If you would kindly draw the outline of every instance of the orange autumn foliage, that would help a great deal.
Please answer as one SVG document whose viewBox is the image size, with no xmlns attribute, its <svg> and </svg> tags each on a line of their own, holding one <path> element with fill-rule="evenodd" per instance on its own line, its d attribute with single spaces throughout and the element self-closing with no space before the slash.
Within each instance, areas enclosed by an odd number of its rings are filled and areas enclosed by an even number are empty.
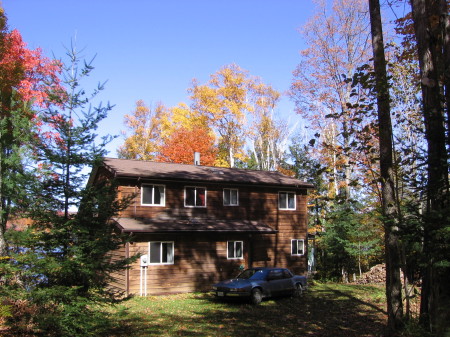
<svg viewBox="0 0 450 337">
<path fill-rule="evenodd" d="M 160 148 L 160 152 L 156 159 L 158 162 L 166 162 L 186 164 L 193 164 L 194 160 L 194 153 L 198 151 L 201 155 L 201 165 L 209 166 L 213 166 L 217 156 L 218 150 L 215 144 L 214 136 L 209 133 L 208 130 L 200 128 L 194 129 L 189 129 L 182 127 L 173 133 L 170 139 Z"/>
</svg>

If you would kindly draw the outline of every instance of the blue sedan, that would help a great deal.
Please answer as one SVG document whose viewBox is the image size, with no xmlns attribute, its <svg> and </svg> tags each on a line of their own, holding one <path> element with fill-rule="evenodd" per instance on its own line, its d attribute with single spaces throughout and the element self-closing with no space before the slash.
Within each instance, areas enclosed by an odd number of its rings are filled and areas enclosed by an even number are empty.
<svg viewBox="0 0 450 337">
<path fill-rule="evenodd" d="M 258 304 L 266 297 L 272 297 L 286 295 L 300 296 L 307 286 L 307 277 L 294 275 L 288 269 L 282 268 L 250 268 L 239 274 L 236 278 L 223 281 L 213 285 L 213 291 L 216 297 L 221 298 L 250 298 L 253 304 Z"/>
</svg>

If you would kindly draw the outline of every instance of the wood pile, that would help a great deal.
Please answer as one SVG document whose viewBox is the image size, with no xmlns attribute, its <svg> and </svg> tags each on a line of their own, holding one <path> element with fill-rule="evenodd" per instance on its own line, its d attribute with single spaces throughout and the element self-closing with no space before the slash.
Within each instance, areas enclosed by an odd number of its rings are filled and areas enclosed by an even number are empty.
<svg viewBox="0 0 450 337">
<path fill-rule="evenodd" d="M 386 268 L 385 264 L 379 264 L 374 266 L 367 272 L 362 274 L 362 276 L 358 278 L 355 282 L 357 284 L 376 284 L 385 283 L 386 279 Z M 402 274 L 401 277 L 403 279 Z"/>
</svg>

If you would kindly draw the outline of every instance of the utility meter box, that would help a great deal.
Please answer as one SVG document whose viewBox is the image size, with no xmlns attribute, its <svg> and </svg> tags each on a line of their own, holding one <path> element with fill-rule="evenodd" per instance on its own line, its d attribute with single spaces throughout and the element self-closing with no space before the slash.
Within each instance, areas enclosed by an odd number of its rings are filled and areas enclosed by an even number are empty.
<svg viewBox="0 0 450 337">
<path fill-rule="evenodd" d="M 144 267 L 148 266 L 148 255 L 142 255 L 140 258 L 140 263 L 141 267 Z"/>
</svg>

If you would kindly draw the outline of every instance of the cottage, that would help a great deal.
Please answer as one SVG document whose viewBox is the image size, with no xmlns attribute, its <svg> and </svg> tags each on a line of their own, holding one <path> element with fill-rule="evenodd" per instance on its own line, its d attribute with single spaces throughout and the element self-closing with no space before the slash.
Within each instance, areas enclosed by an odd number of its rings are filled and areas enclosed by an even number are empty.
<svg viewBox="0 0 450 337">
<path fill-rule="evenodd" d="M 261 266 L 276 266 L 290 268 L 294 273 L 301 274 L 307 272 L 307 191 L 312 185 L 276 172 L 143 161 L 105 158 L 103 164 L 93 169 L 89 183 L 94 184 L 99 179 L 116 179 L 119 184 L 119 197 L 134 196 L 130 205 L 115 220 L 118 230 L 132 236 L 132 241 L 115 253 L 119 256 L 131 256 L 139 252 L 143 257 L 124 272 L 117 276 L 114 286 L 129 294 L 148 295 L 206 290 L 216 281 L 234 276 L 243 268 Z"/>
</svg>

